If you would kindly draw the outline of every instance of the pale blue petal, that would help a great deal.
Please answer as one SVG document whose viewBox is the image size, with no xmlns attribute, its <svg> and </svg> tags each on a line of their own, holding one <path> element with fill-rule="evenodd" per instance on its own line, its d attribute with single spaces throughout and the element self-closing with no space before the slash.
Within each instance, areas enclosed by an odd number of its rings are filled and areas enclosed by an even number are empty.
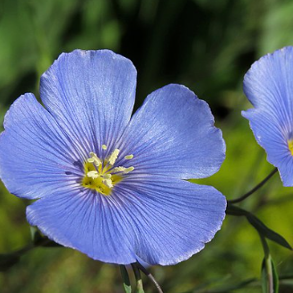
<svg viewBox="0 0 293 293">
<path fill-rule="evenodd" d="M 123 203 L 123 209 L 126 221 L 136 233 L 135 244 L 135 252 L 144 262 L 154 265 L 158 264 L 163 265 L 168 265 L 175 264 L 187 259 L 204 248 L 205 244 L 212 239 L 221 226 L 225 215 L 226 201 L 224 196 L 213 187 L 193 184 L 183 180 L 163 177 L 159 176 L 145 176 L 136 180 L 129 177 L 129 181 L 126 180 L 117 185 L 116 191 Z"/>
<path fill-rule="evenodd" d="M 256 139 L 260 146 L 264 148 L 267 154 L 267 160 L 272 164 L 279 169 L 280 175 L 283 182 L 284 186 L 293 186 L 293 157 L 288 147 L 288 136 L 287 132 L 283 130 L 281 126 L 272 119 L 267 113 L 257 109 L 251 109 L 242 112 L 243 117 L 247 118 L 250 122 L 250 126 L 254 134 Z"/>
<path fill-rule="evenodd" d="M 174 264 L 186 259 L 203 248 L 205 244 L 211 240 L 220 228 L 225 214 L 226 201 L 220 192 L 211 187 L 196 185 L 180 180 L 161 177 L 146 176 L 141 180 L 126 179 L 114 187 L 113 194 L 107 197 L 83 189 L 59 192 L 43 198 L 36 202 L 27 209 L 27 216 L 30 224 L 38 226 L 46 236 L 63 245 L 77 249 L 95 259 L 111 263 L 128 264 L 140 259 L 150 264 L 158 264 L 165 265 Z"/>
<path fill-rule="evenodd" d="M 27 208 L 27 217 L 28 221 L 31 225 L 36 226 L 46 235 L 51 239 L 64 246 L 76 249 L 86 254 L 91 258 L 105 262 L 123 264 L 129 264 L 136 261 L 133 244 L 134 233 L 129 225 L 123 216 L 123 207 L 116 202 L 114 197 L 106 197 L 81 187 L 75 189 L 52 192 L 52 194 L 37 201 Z"/>
<path fill-rule="evenodd" d="M 121 134 L 130 119 L 134 104 L 136 84 L 136 70 L 131 61 L 123 57 L 108 50 L 89 51 L 76 50 L 70 53 L 63 53 L 59 57 L 47 71 L 42 75 L 40 89 L 42 101 L 58 122 L 72 137 L 92 146 L 94 151 L 99 154 L 102 144 L 106 144 L 110 152 L 113 143 Z"/>
<path fill-rule="evenodd" d="M 209 176 L 218 171 L 225 157 L 225 145 L 221 131 L 214 126 L 214 118 L 207 103 L 197 98 L 195 94 L 187 88 L 181 85 L 171 84 L 160 89 L 154 92 L 147 97 L 143 105 L 133 116 L 120 141 L 117 145 L 122 152 L 121 157 L 125 155 L 133 154 L 134 158 L 128 163 L 135 168 L 135 173 L 150 174 L 158 174 L 181 178 L 201 178 Z"/>
<path fill-rule="evenodd" d="M 271 54 L 265 55 L 253 64 L 247 73 L 244 78 L 244 91 L 249 100 L 255 108 L 265 112 L 277 123 L 282 127 L 291 132 L 293 128 L 293 100 L 292 96 L 293 88 L 293 47 L 286 47 Z"/>
<path fill-rule="evenodd" d="M 82 156 L 82 151 L 71 140 L 67 135 L 62 132 L 51 115 L 38 103 L 33 94 L 26 94 L 17 99 L 6 114 L 4 124 L 5 130 L 0 136 L 0 177 L 10 192 L 20 197 L 31 199 L 39 198 L 57 188 L 61 186 L 66 186 L 75 185 L 81 170 L 77 163 Z"/>
<path fill-rule="evenodd" d="M 293 47 L 287 47 L 262 57 L 259 61 L 255 62 L 245 76 L 244 81 L 244 91 L 246 95 L 255 108 L 242 112 L 242 115 L 250 121 L 250 126 L 258 143 L 264 148 L 267 153 L 267 158 L 269 162 L 278 168 L 283 182 L 285 186 L 293 186 L 293 157 L 288 147 L 288 140 L 293 138 L 293 71 Z"/>
</svg>

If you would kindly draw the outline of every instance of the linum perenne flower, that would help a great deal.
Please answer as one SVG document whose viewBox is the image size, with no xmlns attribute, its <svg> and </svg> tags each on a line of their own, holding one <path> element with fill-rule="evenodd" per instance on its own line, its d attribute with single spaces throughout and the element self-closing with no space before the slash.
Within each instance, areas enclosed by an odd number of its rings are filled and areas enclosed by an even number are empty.
<svg viewBox="0 0 293 293">
<path fill-rule="evenodd" d="M 0 137 L 0 175 L 8 190 L 17 196 L 28 199 L 39 199 L 27 208 L 27 218 L 29 223 L 36 226 L 51 239 L 67 247 L 75 248 L 94 259 L 112 263 L 128 264 L 140 259 L 150 264 L 174 264 L 186 259 L 203 248 L 205 243 L 211 240 L 222 224 L 226 205 L 224 196 L 212 187 L 193 184 L 182 179 L 189 178 L 203 178 L 217 172 L 224 158 L 225 147 L 220 130 L 214 127 L 213 117 L 207 104 L 184 86 L 173 84 L 164 87 L 150 94 L 141 108 L 131 117 L 135 97 L 136 81 L 136 71 L 131 61 L 108 50 L 94 51 L 75 50 L 71 53 L 61 55 L 41 78 L 40 93 L 44 107 L 36 100 L 33 94 L 25 94 L 14 103 L 6 115 L 4 123 L 5 130 Z"/>
<path fill-rule="evenodd" d="M 245 76 L 244 81 L 244 92 L 255 109 L 250 109 L 242 112 L 242 115 L 249 120 L 251 128 L 258 143 L 264 148 L 267 153 L 267 160 L 276 167 L 278 168 L 284 186 L 293 186 L 293 47 L 286 47 L 264 56 L 254 63 Z"/>
</svg>

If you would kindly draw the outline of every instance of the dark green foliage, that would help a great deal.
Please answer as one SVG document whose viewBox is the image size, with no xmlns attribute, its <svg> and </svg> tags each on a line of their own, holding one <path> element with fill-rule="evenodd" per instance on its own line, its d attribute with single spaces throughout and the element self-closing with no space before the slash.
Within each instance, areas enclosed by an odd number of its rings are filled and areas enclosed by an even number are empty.
<svg viewBox="0 0 293 293">
<path fill-rule="evenodd" d="M 264 54 L 287 45 L 293 45 L 293 5 L 291 0 L 216 0 L 83 0 L 0 0 L 0 119 L 1 123 L 10 104 L 23 93 L 32 92 L 38 96 L 39 77 L 60 53 L 78 48 L 85 49 L 111 49 L 131 59 L 138 70 L 137 108 L 149 92 L 170 83 L 182 83 L 189 87 L 201 98 L 209 103 L 216 118 L 216 125 L 222 129 L 227 147 L 227 157 L 220 171 L 210 178 L 203 180 L 194 180 L 198 183 L 213 185 L 230 199 L 239 197 L 259 183 L 271 170 L 263 150 L 257 145 L 246 121 L 240 116 L 240 110 L 250 107 L 242 92 L 242 81 L 245 73 L 254 61 Z M 241 205 L 241 210 L 249 210 L 249 214 L 244 213 L 250 224 L 241 217 L 227 216 L 223 227 L 203 251 L 177 266 L 149 268 L 165 292 L 244 292 L 259 293 L 261 289 L 260 268 L 264 255 L 257 231 L 270 241 L 270 253 L 276 265 L 268 262 L 276 279 L 276 267 L 280 277 L 280 292 L 292 292 L 293 253 L 281 246 L 289 248 L 293 241 L 293 194 L 291 188 L 284 188 L 276 174 L 270 182 Z M 30 229 L 25 219 L 25 208 L 28 203 L 7 193 L 1 184 L 0 189 L 0 270 L 0 293 L 73 293 L 122 292 L 123 288 L 118 267 L 94 261 L 79 253 L 67 248 L 46 247 L 54 244 L 35 231 L 33 245 L 43 246 L 28 251 L 19 258 L 19 249 L 31 245 Z M 142 276 L 145 292 L 156 292 L 152 283 Z M 263 271 L 267 277 L 267 266 L 263 266 Z M 135 278 L 131 275 L 131 280 L 135 285 Z"/>
</svg>

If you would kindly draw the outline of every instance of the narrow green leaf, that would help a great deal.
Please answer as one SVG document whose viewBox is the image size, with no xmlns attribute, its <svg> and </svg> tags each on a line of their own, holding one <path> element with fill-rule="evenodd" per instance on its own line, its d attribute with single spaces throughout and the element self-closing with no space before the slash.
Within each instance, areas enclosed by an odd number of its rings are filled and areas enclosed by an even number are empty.
<svg viewBox="0 0 293 293">
<path fill-rule="evenodd" d="M 274 289 L 274 293 L 278 293 L 279 291 L 279 277 L 277 272 L 276 267 L 272 258 L 269 260 L 271 261 L 272 271 L 273 277 Z"/>
<path fill-rule="evenodd" d="M 30 226 L 30 229 L 32 241 L 35 246 L 37 246 L 41 243 L 43 242 L 43 237 L 39 231 L 36 227 Z"/>
<path fill-rule="evenodd" d="M 282 246 L 291 250 L 292 250 L 292 248 L 289 243 L 285 240 L 285 238 L 280 235 L 267 227 L 264 223 L 260 221 L 257 217 L 250 213 L 249 212 L 246 216 L 251 225 L 262 235 L 267 238 Z"/>
<path fill-rule="evenodd" d="M 123 281 L 123 286 L 125 293 L 131 293 L 132 291 L 132 290 L 128 274 L 126 267 L 124 265 L 120 265 L 120 270 Z"/>
<path fill-rule="evenodd" d="M 267 227 L 263 222 L 256 217 L 256 216 L 249 212 L 232 204 L 228 203 L 226 210 L 226 214 L 238 216 L 245 216 L 249 222 L 260 234 L 274 242 L 288 249 L 292 250 L 292 248 L 285 238 L 280 235 Z"/>
<path fill-rule="evenodd" d="M 250 212 L 247 212 L 247 211 L 243 209 L 233 205 L 234 204 L 227 203 L 226 214 L 230 215 L 241 216 L 245 216 Z"/>
<path fill-rule="evenodd" d="M 265 255 L 265 257 L 269 257 L 270 256 L 270 252 L 269 247 L 267 243 L 266 239 L 263 235 L 259 233 L 259 234 L 263 248 Z"/>
<path fill-rule="evenodd" d="M 271 256 L 269 255 L 269 256 L 264 258 L 262 264 L 262 268 L 261 272 L 262 278 L 262 289 L 263 293 L 278 293 L 279 291 L 279 280 L 277 272 Z"/>
<path fill-rule="evenodd" d="M 264 258 L 262 262 L 261 271 L 262 290 L 263 293 L 270 293 L 269 288 L 269 281 L 268 274 L 266 266 L 266 259 Z"/>
</svg>

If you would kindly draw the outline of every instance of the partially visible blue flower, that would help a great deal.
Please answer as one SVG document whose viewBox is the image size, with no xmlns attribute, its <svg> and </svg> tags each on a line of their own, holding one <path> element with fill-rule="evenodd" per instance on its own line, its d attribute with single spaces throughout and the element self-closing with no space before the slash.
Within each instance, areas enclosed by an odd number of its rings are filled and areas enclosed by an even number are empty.
<svg viewBox="0 0 293 293">
<path fill-rule="evenodd" d="M 293 47 L 286 47 L 264 56 L 254 63 L 245 76 L 244 81 L 244 92 L 255 109 L 250 109 L 242 112 L 242 115 L 249 120 L 251 128 L 258 143 L 264 148 L 267 153 L 267 160 L 276 167 L 278 168 L 284 186 L 293 186 Z"/>
<path fill-rule="evenodd" d="M 41 78 L 40 91 L 43 107 L 32 94 L 24 94 L 12 105 L 5 118 L 4 124 L 5 130 L 0 137 L 0 176 L 9 191 L 17 196 L 28 199 L 39 199 L 27 208 L 27 219 L 31 225 L 35 225 L 51 239 L 65 246 L 77 249 L 94 259 L 112 263 L 128 264 L 140 259 L 150 264 L 174 264 L 186 259 L 203 248 L 220 228 L 224 218 L 226 203 L 224 196 L 212 187 L 193 184 L 182 179 L 207 177 L 218 171 L 225 155 L 225 147 L 220 130 L 214 127 L 214 119 L 207 104 L 184 86 L 172 84 L 159 89 L 148 96 L 143 105 L 132 117 L 136 85 L 136 71 L 131 61 L 108 50 L 96 51 L 85 51 L 77 50 L 68 54 L 62 54 Z"/>
</svg>

